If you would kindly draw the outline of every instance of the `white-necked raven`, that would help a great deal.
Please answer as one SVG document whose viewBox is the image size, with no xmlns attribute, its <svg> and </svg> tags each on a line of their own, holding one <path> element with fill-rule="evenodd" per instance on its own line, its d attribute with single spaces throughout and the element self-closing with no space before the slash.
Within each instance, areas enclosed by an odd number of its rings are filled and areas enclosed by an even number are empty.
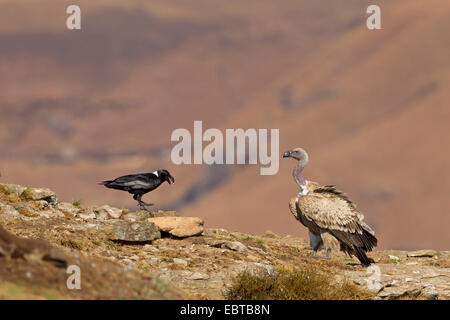
<svg viewBox="0 0 450 320">
<path fill-rule="evenodd" d="M 152 203 L 146 203 L 141 200 L 141 196 L 155 189 L 161 185 L 166 180 L 169 184 L 174 183 L 175 180 L 168 171 L 164 169 L 160 169 L 151 173 L 144 173 L 127 175 L 119 177 L 113 180 L 109 180 L 98 183 L 107 187 L 108 188 L 120 190 L 129 192 L 138 203 L 140 208 L 146 210 L 146 206 L 152 206 Z"/>
</svg>

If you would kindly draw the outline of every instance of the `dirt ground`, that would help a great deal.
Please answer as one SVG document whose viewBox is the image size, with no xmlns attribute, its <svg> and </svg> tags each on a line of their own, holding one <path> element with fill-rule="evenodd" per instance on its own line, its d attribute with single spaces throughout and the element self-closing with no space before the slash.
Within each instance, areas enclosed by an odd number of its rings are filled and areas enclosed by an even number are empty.
<svg viewBox="0 0 450 320">
<path fill-rule="evenodd" d="M 271 273 L 281 267 L 293 268 L 308 264 L 314 264 L 333 274 L 336 281 L 349 281 L 370 292 L 372 299 L 450 299 L 450 253 L 446 251 L 439 252 L 432 250 L 416 253 L 392 250 L 370 252 L 369 256 L 375 260 L 377 269 L 368 269 L 359 265 L 357 260 L 335 252 L 332 259 L 312 258 L 310 247 L 305 239 L 279 236 L 269 231 L 262 235 L 252 235 L 220 229 L 205 228 L 201 235 L 178 238 L 163 232 L 161 238 L 150 241 L 139 242 L 110 240 L 98 226 L 104 222 L 91 217 L 87 218 L 82 215 L 88 208 L 61 203 L 51 208 L 33 200 L 14 199 L 6 192 L 0 193 L 0 224 L 13 235 L 34 239 L 43 239 L 66 255 L 68 263 L 79 266 L 81 271 L 81 290 L 68 290 L 67 283 L 68 275 L 65 267 L 58 266 L 33 255 L 17 258 L 0 254 L 0 298 L 7 299 L 223 299 L 234 277 L 242 271 L 256 270 Z M 370 281 L 378 286 L 375 290 L 368 285 Z M 380 275 L 372 281 L 376 271 Z"/>
</svg>

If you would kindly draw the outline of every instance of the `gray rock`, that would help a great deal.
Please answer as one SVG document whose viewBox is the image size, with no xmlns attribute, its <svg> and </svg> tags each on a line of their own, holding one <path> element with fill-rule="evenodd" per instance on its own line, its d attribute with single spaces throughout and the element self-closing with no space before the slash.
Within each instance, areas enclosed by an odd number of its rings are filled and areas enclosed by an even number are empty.
<svg viewBox="0 0 450 320">
<path fill-rule="evenodd" d="M 274 267 L 270 265 L 256 262 L 250 262 L 246 263 L 241 263 L 236 265 L 232 267 L 232 271 L 235 273 L 247 272 L 253 275 L 259 275 L 263 274 L 268 275 L 272 275 L 274 272 Z"/>
<path fill-rule="evenodd" d="M 58 210 L 54 209 L 50 207 L 50 208 L 44 211 L 40 211 L 39 214 L 40 216 L 48 219 L 49 218 L 56 218 L 54 217 L 64 218 L 65 216 L 63 213 Z"/>
<path fill-rule="evenodd" d="M 76 215 L 84 220 L 96 219 L 96 215 L 92 208 L 83 208 L 85 209 L 81 209 Z"/>
<path fill-rule="evenodd" d="M 226 241 L 228 242 L 224 242 L 221 246 L 223 248 L 227 248 L 234 251 L 242 252 L 247 250 L 247 247 L 243 244 L 242 243 L 237 241 L 230 242 Z"/>
<path fill-rule="evenodd" d="M 150 244 L 145 244 L 143 247 L 143 251 L 155 253 L 159 252 L 160 250 L 154 246 Z"/>
<path fill-rule="evenodd" d="M 51 205 L 56 206 L 58 202 L 56 195 L 56 193 L 51 190 L 47 188 L 27 188 L 22 192 L 21 196 L 23 199 L 30 200 L 38 201 L 39 200 L 44 200 L 50 204 Z"/>
<path fill-rule="evenodd" d="M 4 204 L 0 202 L 0 214 L 2 217 L 3 218 L 10 219 L 17 218 L 21 216 L 19 212 L 13 207 L 9 205 Z"/>
<path fill-rule="evenodd" d="M 150 217 L 150 213 L 144 210 L 138 210 L 140 211 L 126 213 L 121 216 L 121 219 L 128 221 L 133 221 L 131 222 L 138 221 L 142 221 L 146 220 Z"/>
<path fill-rule="evenodd" d="M 18 197 L 20 197 L 26 188 L 22 186 L 13 184 L 0 184 L 0 190 L 4 190 L 7 194 L 14 194 Z"/>
<path fill-rule="evenodd" d="M 107 205 L 103 205 L 103 206 L 93 208 L 94 213 L 97 219 L 102 220 L 112 219 L 116 219 L 120 218 L 122 214 L 122 210 L 120 209 L 114 208 Z"/>
<path fill-rule="evenodd" d="M 150 241 L 161 238 L 161 234 L 158 229 L 155 225 L 150 223 L 136 222 L 132 222 L 120 220 L 111 220 L 99 229 L 104 232 L 110 240 L 117 240 L 137 242 L 141 242 Z"/>
<path fill-rule="evenodd" d="M 378 293 L 378 297 L 391 300 L 393 299 L 397 299 L 404 296 L 408 296 L 414 298 L 420 295 L 421 291 L 420 288 L 416 287 L 406 287 L 395 285 L 389 285 L 391 286 L 386 286 Z"/>
</svg>

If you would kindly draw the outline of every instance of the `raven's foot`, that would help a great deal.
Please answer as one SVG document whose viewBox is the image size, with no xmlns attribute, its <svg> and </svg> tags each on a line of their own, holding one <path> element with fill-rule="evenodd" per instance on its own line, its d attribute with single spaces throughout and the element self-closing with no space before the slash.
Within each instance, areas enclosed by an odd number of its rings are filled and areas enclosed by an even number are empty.
<svg viewBox="0 0 450 320">
<path fill-rule="evenodd" d="M 153 204 L 151 203 L 146 203 L 142 201 L 138 203 L 139 208 L 140 208 L 145 211 L 150 212 L 151 212 L 147 207 L 153 206 Z"/>
</svg>

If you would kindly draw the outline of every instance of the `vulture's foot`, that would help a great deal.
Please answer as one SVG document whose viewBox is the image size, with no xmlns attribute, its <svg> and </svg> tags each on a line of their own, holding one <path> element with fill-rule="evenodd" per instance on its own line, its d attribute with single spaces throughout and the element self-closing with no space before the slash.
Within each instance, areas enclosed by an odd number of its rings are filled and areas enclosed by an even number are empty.
<svg viewBox="0 0 450 320">
<path fill-rule="evenodd" d="M 329 253 L 327 252 L 326 256 L 322 257 L 323 256 L 318 256 L 317 253 L 317 251 L 314 251 L 312 255 L 310 256 L 311 258 L 320 259 L 331 259 L 331 253 Z"/>
</svg>

